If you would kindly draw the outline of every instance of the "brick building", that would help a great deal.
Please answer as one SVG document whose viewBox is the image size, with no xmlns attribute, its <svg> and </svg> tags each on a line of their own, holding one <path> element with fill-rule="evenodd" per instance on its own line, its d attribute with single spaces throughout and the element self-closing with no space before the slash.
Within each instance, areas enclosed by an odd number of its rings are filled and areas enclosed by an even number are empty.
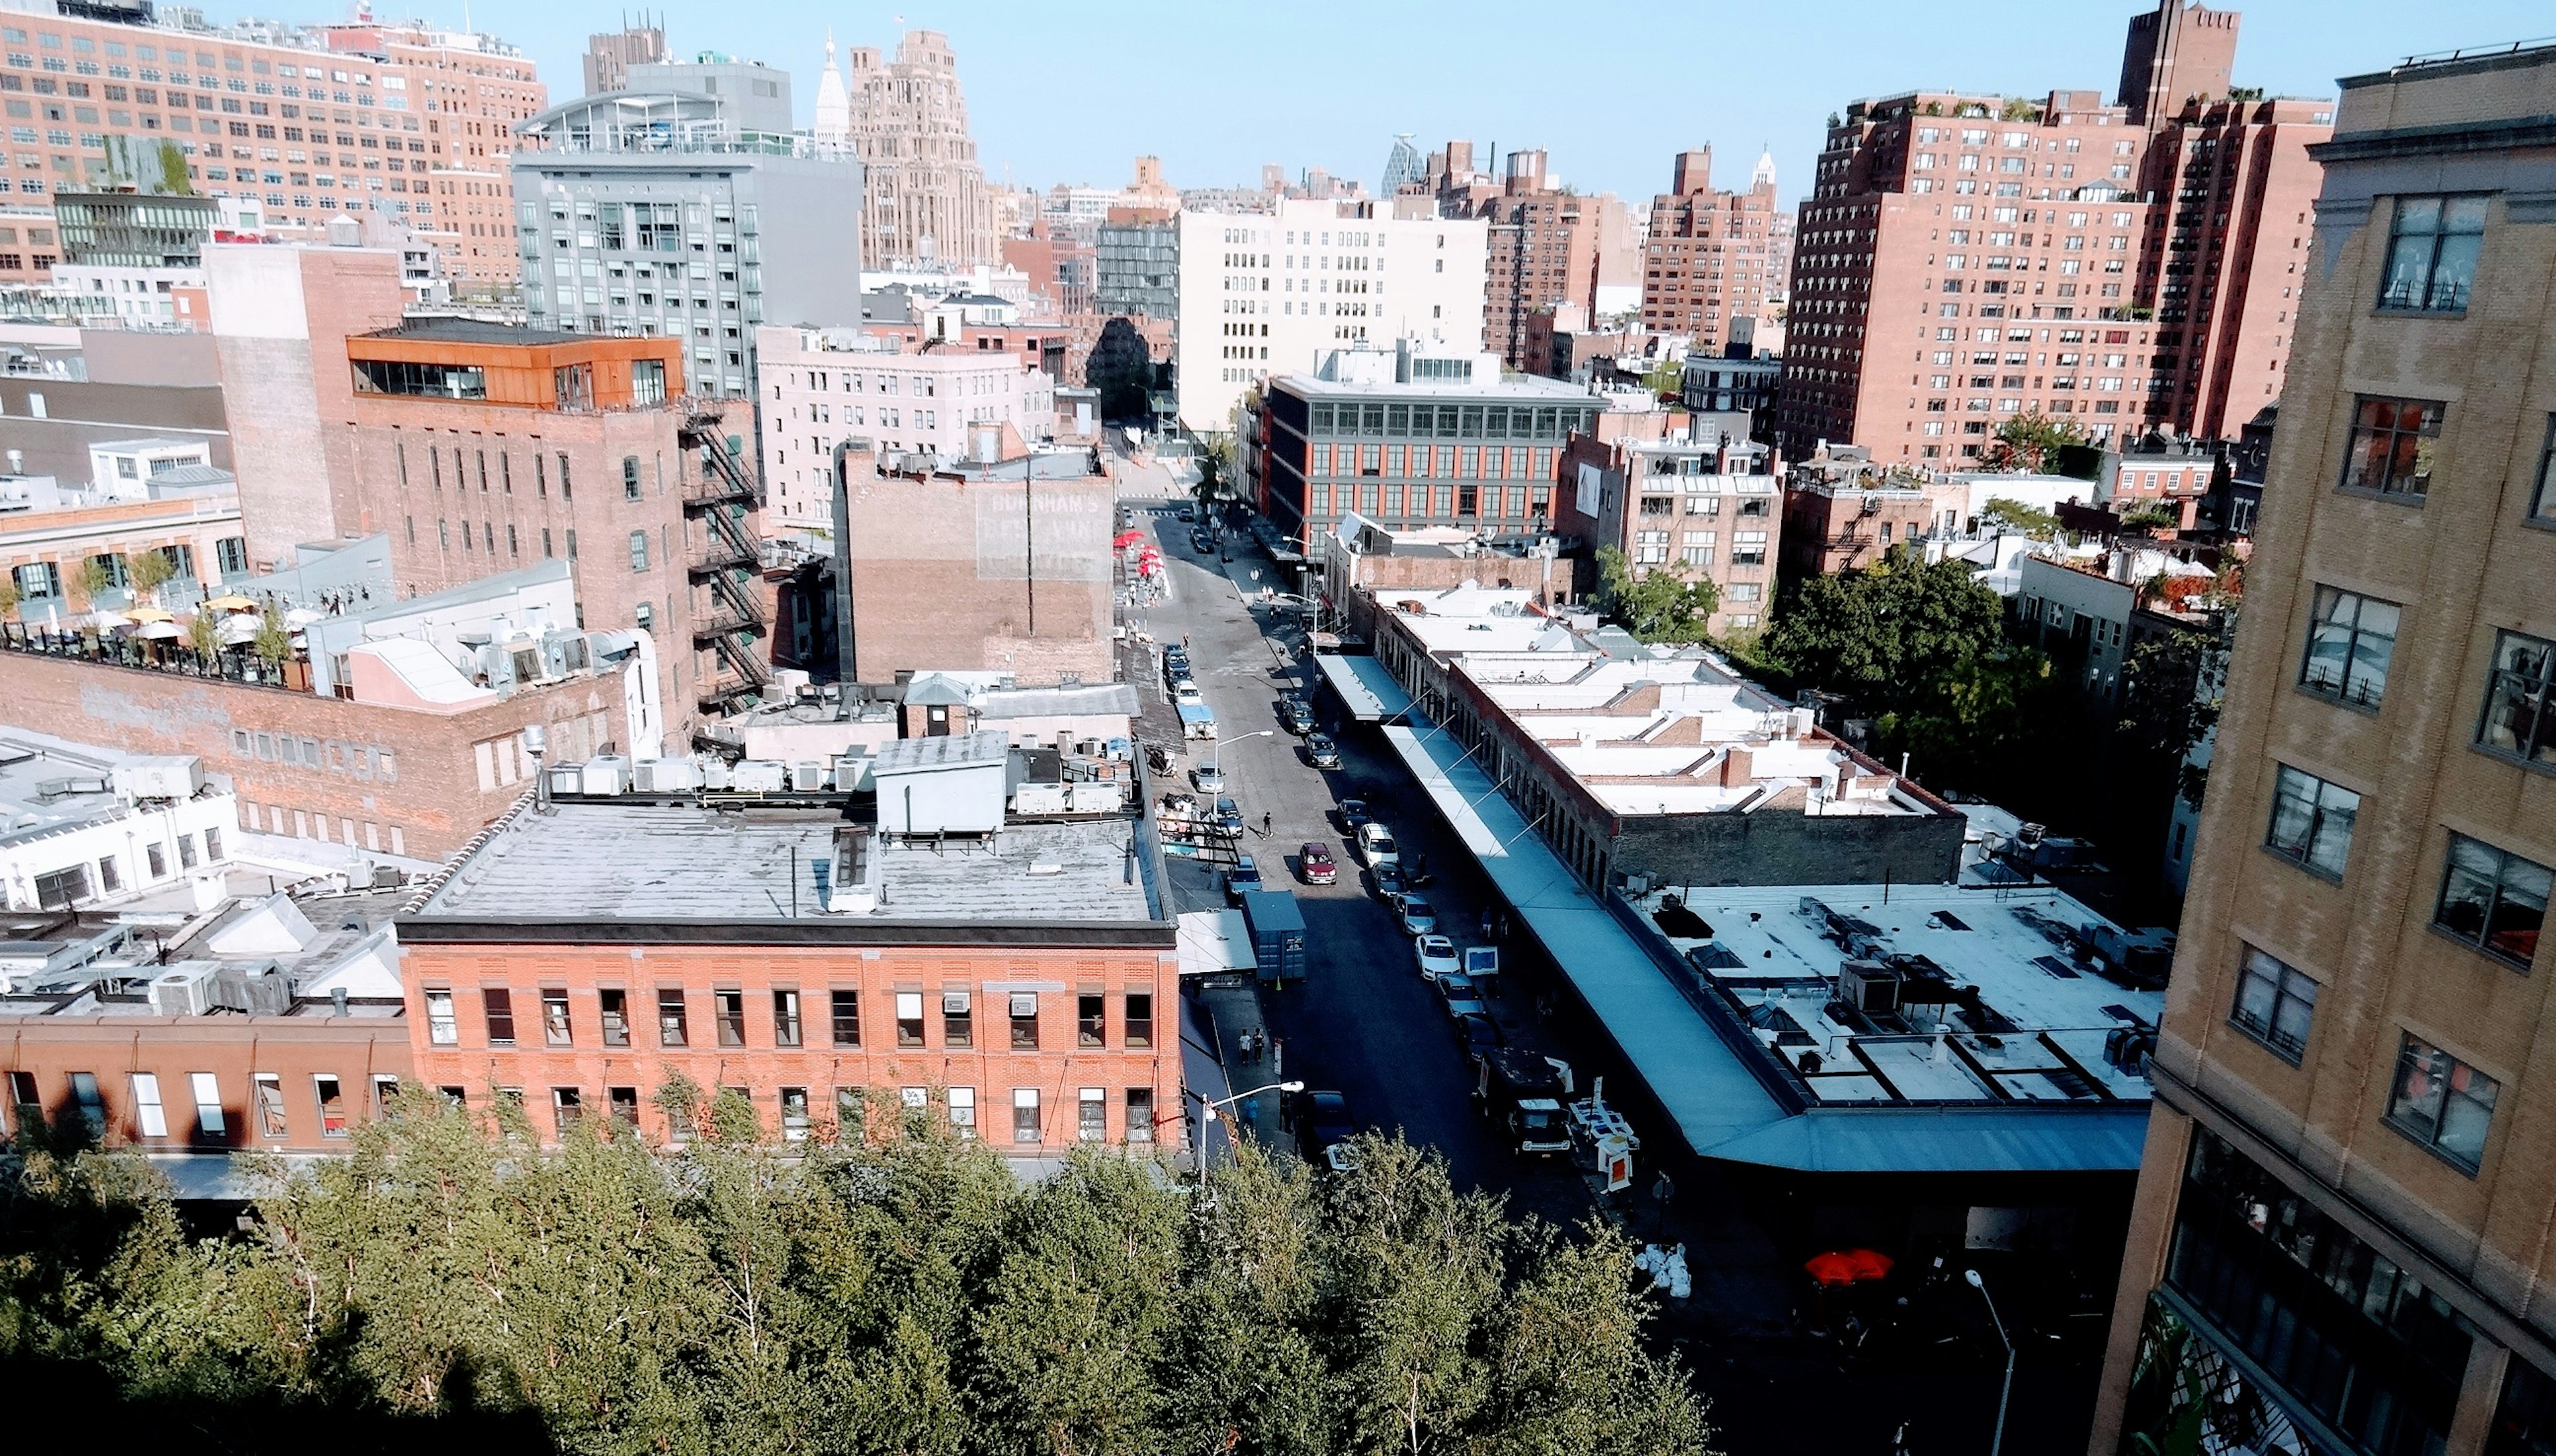
<svg viewBox="0 0 2556 1456">
<path fill-rule="evenodd" d="M 2546 1449 L 2556 1425 L 2556 1314 L 2547 1300 L 2556 1139 L 2541 1051 L 2556 1021 L 2543 925 L 2556 864 L 2556 490 L 2547 449 L 2556 401 L 2547 281 L 2556 271 L 2556 158 L 2548 118 L 2556 50 L 2543 42 L 2413 61 L 2342 81 L 2332 141 L 2315 149 L 2323 174 L 2298 350 L 2271 446 L 2267 493 L 2214 742 L 2172 987 L 2150 1064 L 2156 1094 L 2089 1449 L 2104 1454 L 2188 1438 L 2203 1447 L 2499 1455 Z"/>
<path fill-rule="evenodd" d="M 1447 216 L 1482 219 L 1488 225 L 1483 317 L 1483 345 L 1498 353 L 1511 369 L 1536 369 L 1527 349 L 1529 318 L 1571 302 L 1580 304 L 1594 318 L 1639 301 L 1631 220 L 1621 200 L 1611 193 L 1584 195 L 1548 178 L 1545 152 L 1525 149 L 1508 154 L 1505 175 L 1495 190 L 1442 168 L 1438 204 Z M 1445 156 L 1470 157 L 1470 145 L 1451 142 Z"/>
<path fill-rule="evenodd" d="M 1620 550 L 1636 579 L 1660 568 L 1717 585 L 1721 598 L 1710 627 L 1717 638 L 1758 627 L 1774 601 L 1776 570 L 1785 525 L 1782 466 L 1771 448 L 1711 424 L 1698 425 L 1663 413 L 1655 418 L 1681 422 L 1650 436 L 1575 434 L 1563 452 L 1555 530 L 1588 546 L 1578 589 L 1586 596 L 1598 588 L 1598 548 Z"/>
<path fill-rule="evenodd" d="M 1697 353 L 1719 356 L 1733 339 L 1732 323 L 1742 317 L 1771 324 L 1782 299 L 1773 226 L 1779 213 L 1772 155 L 1760 156 L 1745 192 L 1718 189 L 1711 184 L 1712 151 L 1708 146 L 1678 154 L 1671 190 L 1653 197 L 1642 265 L 1641 321 L 1652 330 L 1688 334 Z"/>
<path fill-rule="evenodd" d="M 2235 15 L 2164 0 L 2132 25 L 2120 100 L 2108 106 L 2092 91 L 2053 91 L 2038 99 L 1924 91 L 1853 103 L 1831 132 L 1795 242 L 1780 430 L 1788 452 L 1806 456 L 1822 441 L 1855 441 L 1886 462 L 1980 459 L 2003 421 L 2029 412 L 2062 419 L 2105 440 L 2161 423 L 2187 432 L 2229 430 L 2278 392 L 2306 242 L 2315 169 L 2304 150 L 2330 130 L 2331 104 L 2232 100 Z"/>
<path fill-rule="evenodd" d="M 88 190 L 102 183 L 159 182 L 164 155 L 182 162 L 192 192 L 256 204 L 267 227 L 315 239 L 333 215 L 381 211 L 414 229 L 456 278 L 490 286 L 510 285 L 517 276 L 513 221 L 504 173 L 517 122 L 541 112 L 548 96 L 531 61 L 490 36 L 369 21 L 290 29 L 268 23 L 224 29 L 150 23 L 151 10 L 89 6 L 85 15 L 13 13 L 0 29 L 0 91 L 14 107 L 37 106 L 59 142 L 14 154 L 17 191 Z"/>
<path fill-rule="evenodd" d="M 1005 815 L 1006 737 L 1000 733 L 892 742 L 875 759 L 879 822 L 852 821 L 839 806 L 761 810 L 741 818 L 685 800 L 561 799 L 514 814 L 400 919 L 420 1078 L 480 1106 L 493 1095 L 520 1097 L 546 1134 L 578 1116 L 617 1116 L 654 1139 L 674 1135 L 654 1096 L 678 1072 L 704 1089 L 737 1088 L 788 1139 L 845 1133 L 901 1104 L 1021 1156 L 1053 1156 L 1080 1143 L 1179 1146 L 1178 957 L 1175 922 L 1161 901 L 1159 863 L 1143 818 L 1120 814 L 1041 821 Z"/>
</svg>

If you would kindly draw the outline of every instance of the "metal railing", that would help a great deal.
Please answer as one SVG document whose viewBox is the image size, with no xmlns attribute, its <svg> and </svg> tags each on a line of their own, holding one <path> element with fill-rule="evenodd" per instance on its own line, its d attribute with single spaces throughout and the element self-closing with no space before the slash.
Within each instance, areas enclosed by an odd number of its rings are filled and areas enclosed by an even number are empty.
<svg viewBox="0 0 2556 1456">
<path fill-rule="evenodd" d="M 133 639 L 107 634 L 64 632 L 19 622 L 0 623 L 0 652 L 11 652 L 120 668 L 155 672 L 294 692 L 309 692 L 310 665 L 299 657 L 271 666 L 244 647 L 219 649 L 209 655 L 200 654 L 185 641 Z"/>
</svg>

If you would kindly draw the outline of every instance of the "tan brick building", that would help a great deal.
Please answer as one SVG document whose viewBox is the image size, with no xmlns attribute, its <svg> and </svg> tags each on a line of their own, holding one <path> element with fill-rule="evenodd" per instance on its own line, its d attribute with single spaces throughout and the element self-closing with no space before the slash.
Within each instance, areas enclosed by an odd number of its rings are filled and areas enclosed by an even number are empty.
<svg viewBox="0 0 2556 1456">
<path fill-rule="evenodd" d="M 2556 1024 L 2542 931 L 2556 849 L 2556 336 L 2548 306 L 2556 255 L 2556 49 L 2543 44 L 2346 78 L 2323 168 L 2305 308 L 2217 736 L 2170 998 L 2153 1061 L 2156 1098 L 2092 1444 L 2104 1456 L 2199 1415 L 2206 1449 L 2519 1454 L 2556 1440 L 2556 1256 L 2547 1239 L 2556 1152 L 2542 1052 Z"/>
<path fill-rule="evenodd" d="M 1678 154 L 1671 190 L 1653 197 L 1642 265 L 1641 320 L 1650 330 L 1688 334 L 1697 352 L 1718 356 L 1733 338 L 1732 321 L 1745 317 L 1771 326 L 1782 297 L 1774 232 L 1779 212 L 1772 156 L 1760 159 L 1744 192 L 1714 188 L 1711 180 L 1712 152 L 1708 146 Z"/>
</svg>

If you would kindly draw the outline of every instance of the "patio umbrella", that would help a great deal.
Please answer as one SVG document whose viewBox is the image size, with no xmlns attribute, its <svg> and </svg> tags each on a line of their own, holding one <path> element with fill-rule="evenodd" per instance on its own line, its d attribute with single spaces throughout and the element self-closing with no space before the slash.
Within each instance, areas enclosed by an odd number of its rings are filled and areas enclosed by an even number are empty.
<svg viewBox="0 0 2556 1456">
<path fill-rule="evenodd" d="M 1824 1285 L 1842 1285 L 1853 1283 L 1858 1276 L 1856 1261 L 1849 1253 L 1833 1251 L 1815 1256 L 1803 1265 L 1817 1283 Z"/>
<path fill-rule="evenodd" d="M 1858 1248 L 1845 1252 L 1845 1257 L 1853 1264 L 1857 1280 L 1885 1278 L 1895 1263 L 1887 1256 L 1869 1248 Z"/>
<path fill-rule="evenodd" d="M 93 626 L 102 631 L 114 630 L 133 625 L 132 619 L 124 615 L 110 610 L 100 609 L 92 614 L 91 621 Z"/>
<path fill-rule="evenodd" d="M 224 612 L 257 611 L 258 603 L 234 592 L 207 599 L 202 605 L 207 609 Z"/>
<path fill-rule="evenodd" d="M 261 623 L 253 617 L 235 615 L 218 624 L 217 633 L 219 641 L 226 646 L 235 646 L 252 641 L 257 637 L 261 629 Z"/>
<path fill-rule="evenodd" d="M 175 614 L 167 609 L 149 605 L 137 605 L 128 609 L 124 615 L 134 622 L 145 623 L 169 623 L 175 621 Z"/>
<path fill-rule="evenodd" d="M 183 636 L 183 630 L 173 621 L 153 621 L 142 624 L 136 636 L 151 640 L 174 640 Z"/>
<path fill-rule="evenodd" d="M 324 619 L 326 614 L 311 608 L 294 608 L 286 613 L 284 619 L 287 625 L 297 629 Z"/>
</svg>

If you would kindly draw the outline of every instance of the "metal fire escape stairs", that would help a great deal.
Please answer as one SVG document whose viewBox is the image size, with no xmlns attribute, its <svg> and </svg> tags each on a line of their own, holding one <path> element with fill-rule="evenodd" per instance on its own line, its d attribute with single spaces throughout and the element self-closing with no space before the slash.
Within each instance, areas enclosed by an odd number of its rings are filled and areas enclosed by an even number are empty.
<svg viewBox="0 0 2556 1456">
<path fill-rule="evenodd" d="M 679 444 L 695 454 L 699 468 L 684 500 L 686 516 L 701 523 L 688 572 L 693 584 L 707 586 L 708 608 L 693 627 L 694 647 L 713 651 L 722 671 L 702 681 L 698 704 L 704 713 L 721 713 L 741 699 L 761 694 L 773 677 L 755 645 L 770 632 L 756 581 L 762 565 L 762 548 L 748 514 L 763 505 L 763 491 L 753 472 L 739 457 L 740 442 L 721 431 L 722 417 L 715 402 L 704 401 L 680 426 Z"/>
</svg>

